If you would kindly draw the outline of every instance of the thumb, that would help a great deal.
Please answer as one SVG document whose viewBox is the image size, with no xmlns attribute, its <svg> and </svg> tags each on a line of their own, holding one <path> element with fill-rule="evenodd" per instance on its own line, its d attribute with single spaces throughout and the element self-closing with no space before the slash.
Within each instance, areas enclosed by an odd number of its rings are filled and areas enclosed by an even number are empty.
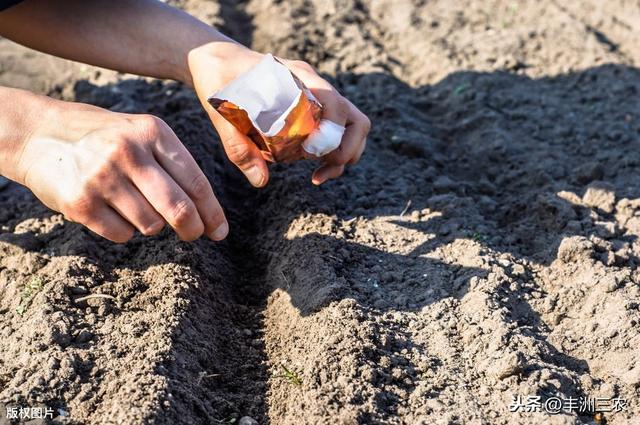
<svg viewBox="0 0 640 425">
<path fill-rule="evenodd" d="M 243 134 L 221 116 L 217 111 L 213 111 L 210 115 L 212 121 L 221 139 L 225 152 L 230 160 L 242 171 L 245 176 L 254 187 L 263 187 L 268 183 L 269 173 L 266 162 L 257 146 L 253 143 L 249 137 Z"/>
</svg>

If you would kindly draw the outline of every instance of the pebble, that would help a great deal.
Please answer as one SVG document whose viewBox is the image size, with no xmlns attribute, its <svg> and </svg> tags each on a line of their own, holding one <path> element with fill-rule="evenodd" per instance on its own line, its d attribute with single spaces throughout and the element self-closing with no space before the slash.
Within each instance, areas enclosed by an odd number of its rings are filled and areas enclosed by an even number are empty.
<svg viewBox="0 0 640 425">
<path fill-rule="evenodd" d="M 78 285 L 71 288 L 71 293 L 74 295 L 84 295 L 88 293 L 88 288 L 82 285 Z"/>
<path fill-rule="evenodd" d="M 243 418 L 242 416 L 238 422 L 238 425 L 257 425 L 259 424 L 257 420 L 253 419 L 253 418 L 248 416 L 244 416 Z"/>
<path fill-rule="evenodd" d="M 78 343 L 85 343 L 91 340 L 94 336 L 92 332 L 91 332 L 86 329 L 82 329 L 78 334 L 74 340 Z"/>
</svg>

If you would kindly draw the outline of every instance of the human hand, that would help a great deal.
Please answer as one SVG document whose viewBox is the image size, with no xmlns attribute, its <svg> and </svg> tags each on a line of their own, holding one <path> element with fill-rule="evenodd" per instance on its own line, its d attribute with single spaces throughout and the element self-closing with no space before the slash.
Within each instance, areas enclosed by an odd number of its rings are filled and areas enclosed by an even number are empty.
<svg viewBox="0 0 640 425">
<path fill-rule="evenodd" d="M 263 55 L 231 42 L 216 42 L 200 46 L 189 53 L 189 65 L 192 83 L 202 104 L 219 134 L 228 157 L 245 175 L 253 186 L 262 187 L 267 183 L 269 174 L 267 165 L 258 148 L 253 142 L 222 117 L 207 101 L 208 97 L 260 61 Z M 370 120 L 350 102 L 338 93 L 332 85 L 318 75 L 310 65 L 301 61 L 282 60 L 284 64 L 307 86 L 323 106 L 323 118 L 334 122 L 346 128 L 339 148 L 321 158 L 321 163 L 312 176 L 312 183 L 319 185 L 330 179 L 339 177 L 344 171 L 345 165 L 357 163 L 365 148 L 367 135 L 370 128 Z"/>
<path fill-rule="evenodd" d="M 86 105 L 49 100 L 42 125 L 38 126 L 25 141 L 14 174 L 16 180 L 30 188 L 37 197 L 49 207 L 64 214 L 66 218 L 84 225 L 96 233 L 114 242 L 125 242 L 133 236 L 135 228 L 144 235 L 157 234 L 168 223 L 183 240 L 192 241 L 204 234 L 214 240 L 224 239 L 228 232 L 228 225 L 223 211 L 213 192 L 211 185 L 190 154 L 173 132 L 161 119 L 150 115 L 137 115 L 117 113 Z"/>
</svg>

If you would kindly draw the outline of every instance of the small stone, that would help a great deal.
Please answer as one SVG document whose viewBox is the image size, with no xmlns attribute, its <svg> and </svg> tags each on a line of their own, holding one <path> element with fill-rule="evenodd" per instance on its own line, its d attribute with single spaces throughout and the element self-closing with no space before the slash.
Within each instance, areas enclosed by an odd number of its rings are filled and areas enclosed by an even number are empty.
<svg viewBox="0 0 640 425">
<path fill-rule="evenodd" d="M 70 289 L 72 294 L 75 295 L 84 295 L 88 293 L 88 289 L 86 286 L 80 285 L 76 285 L 78 286 L 75 286 Z"/>
<path fill-rule="evenodd" d="M 74 340 L 78 343 L 85 343 L 89 341 L 94 337 L 93 333 L 92 333 L 86 329 L 82 329 L 78 334 Z"/>
<path fill-rule="evenodd" d="M 259 425 L 258 421 L 248 416 L 244 416 L 243 418 L 242 416 L 238 422 L 238 425 Z"/>
</svg>

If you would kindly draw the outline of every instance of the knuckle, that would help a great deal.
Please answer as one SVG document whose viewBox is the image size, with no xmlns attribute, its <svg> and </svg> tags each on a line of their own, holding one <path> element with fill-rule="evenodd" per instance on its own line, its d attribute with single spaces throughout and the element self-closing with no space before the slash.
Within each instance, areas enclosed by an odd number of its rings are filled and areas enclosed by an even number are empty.
<svg viewBox="0 0 640 425">
<path fill-rule="evenodd" d="M 329 102 L 327 102 L 327 112 L 331 112 L 332 116 L 333 114 L 337 120 L 342 121 L 343 126 L 345 121 L 346 122 L 349 115 L 349 105 L 347 100 L 336 92 L 334 93 L 335 97 Z"/>
<path fill-rule="evenodd" d="M 188 192 L 191 197 L 195 199 L 201 199 L 207 196 L 207 194 L 211 192 L 211 187 L 209 182 L 205 175 L 199 172 L 192 180 Z"/>
<path fill-rule="evenodd" d="M 348 116 L 349 112 L 349 103 L 347 99 L 340 95 L 339 94 L 336 100 L 336 111 L 343 117 L 344 117 Z"/>
<path fill-rule="evenodd" d="M 340 148 L 334 151 L 331 159 L 331 163 L 334 165 L 341 165 L 346 163 L 349 159 L 345 150 Z"/>
<path fill-rule="evenodd" d="M 112 157 L 110 158 L 114 166 L 121 162 L 128 163 L 135 163 L 139 158 L 139 151 L 137 145 L 129 138 L 125 136 L 119 136 L 112 140 L 114 146 L 113 153 Z"/>
<path fill-rule="evenodd" d="M 147 114 L 141 114 L 136 117 L 135 122 L 139 131 L 144 135 L 146 139 L 152 140 L 157 139 L 162 131 L 166 125 L 163 120 L 153 115 Z"/>
<path fill-rule="evenodd" d="M 359 161 L 363 154 L 366 148 L 367 141 L 365 137 L 362 143 L 362 145 L 355 157 L 350 160 L 349 164 L 354 165 L 352 164 L 356 164 Z"/>
<path fill-rule="evenodd" d="M 70 220 L 82 223 L 86 222 L 95 213 L 95 199 L 89 194 L 83 191 L 75 196 L 63 202 L 61 212 Z"/>
<path fill-rule="evenodd" d="M 226 145 L 228 150 L 228 156 L 231 161 L 235 164 L 239 166 L 245 165 L 250 161 L 251 157 L 251 152 L 249 147 L 244 143 L 233 141 L 228 141 Z"/>
<path fill-rule="evenodd" d="M 194 205 L 186 199 L 178 200 L 171 209 L 170 218 L 172 227 L 177 228 L 182 228 L 186 226 L 192 219 L 196 211 Z"/>
<path fill-rule="evenodd" d="M 371 121 L 366 115 L 362 114 L 362 123 L 364 136 L 368 135 L 371 129 Z"/>
</svg>

